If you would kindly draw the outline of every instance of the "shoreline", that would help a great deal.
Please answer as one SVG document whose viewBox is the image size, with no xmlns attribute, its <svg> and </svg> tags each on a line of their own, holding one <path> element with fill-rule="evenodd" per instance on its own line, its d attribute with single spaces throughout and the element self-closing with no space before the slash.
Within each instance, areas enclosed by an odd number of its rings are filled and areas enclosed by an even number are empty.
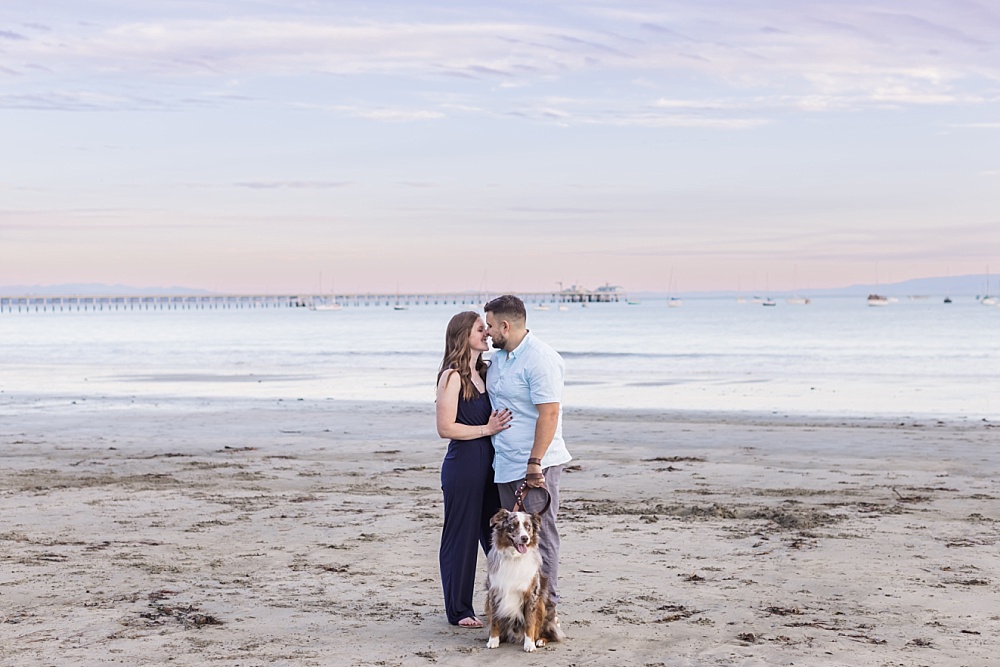
<svg viewBox="0 0 1000 667">
<path fill-rule="evenodd" d="M 566 438 L 573 456 L 562 482 L 560 612 L 569 639 L 530 656 L 511 644 L 487 651 L 484 632 L 455 629 L 444 620 L 437 566 L 441 508 L 438 474 L 446 443 L 434 434 L 433 405 L 328 400 L 206 399 L 78 399 L 0 394 L 2 466 L 0 470 L 0 561 L 0 658 L 16 665 L 162 664 L 167 658 L 184 665 L 411 665 L 480 663 L 666 665 L 988 665 L 1000 644 L 1000 618 L 991 602 L 1000 586 L 995 550 L 1000 538 L 1000 463 L 993 424 L 981 422 L 907 423 L 902 420 L 846 420 L 723 413 L 566 409 Z M 484 564 L 481 558 L 476 603 L 481 610 Z"/>
<path fill-rule="evenodd" d="M 856 426 L 888 427 L 905 426 L 917 428 L 966 425 L 971 427 L 1000 428 L 1000 418 L 967 414 L 929 413 L 916 411 L 882 412 L 869 414 L 750 409 L 738 410 L 716 410 L 697 408 L 613 407 L 576 406 L 567 403 L 563 408 L 566 422 L 581 418 L 643 421 L 660 420 L 694 423 L 720 423 L 758 425 L 851 427 Z M 356 398 L 277 396 L 260 397 L 204 394 L 179 396 L 163 394 L 85 395 L 78 392 L 42 392 L 8 391 L 0 389 L 0 410 L 11 410 L 14 414 L 26 408 L 89 407 L 96 409 L 150 408 L 218 410 L 221 406 L 249 409 L 256 407 L 302 405 L 313 406 L 317 409 L 333 406 L 337 409 L 381 409 L 386 406 L 409 410 L 433 410 L 433 398 L 426 401 L 413 400 Z M 241 377 L 226 378 L 223 383 L 245 384 L 252 381 Z"/>
</svg>

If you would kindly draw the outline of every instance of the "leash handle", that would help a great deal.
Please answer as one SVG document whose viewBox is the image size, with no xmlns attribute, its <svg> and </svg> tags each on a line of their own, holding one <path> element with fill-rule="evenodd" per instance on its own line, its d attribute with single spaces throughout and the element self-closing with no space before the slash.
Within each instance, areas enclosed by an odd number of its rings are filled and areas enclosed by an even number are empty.
<svg viewBox="0 0 1000 667">
<path fill-rule="evenodd" d="M 518 512 L 524 512 L 523 501 L 523 497 L 526 487 L 526 480 L 522 480 L 514 495 L 515 502 L 513 507 L 513 511 Z"/>
<path fill-rule="evenodd" d="M 513 511 L 518 512 L 525 512 L 535 514 L 544 514 L 550 506 L 551 498 L 547 490 L 544 486 L 538 487 L 527 487 L 527 480 L 523 480 L 515 492 L 514 496 L 515 502 L 513 507 Z M 544 504 L 541 508 L 534 511 L 528 510 L 524 505 L 524 498 L 528 493 L 534 490 L 539 491 L 544 494 Z"/>
</svg>

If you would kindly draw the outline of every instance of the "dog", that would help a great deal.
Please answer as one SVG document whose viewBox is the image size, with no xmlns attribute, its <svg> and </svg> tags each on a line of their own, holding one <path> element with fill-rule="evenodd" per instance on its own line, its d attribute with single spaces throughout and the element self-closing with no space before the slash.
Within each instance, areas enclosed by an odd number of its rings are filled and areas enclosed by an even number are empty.
<svg viewBox="0 0 1000 667">
<path fill-rule="evenodd" d="M 501 640 L 515 643 L 523 640 L 524 652 L 532 652 L 550 642 L 557 642 L 566 639 L 556 619 L 555 607 L 550 600 L 547 579 L 541 570 L 542 560 L 538 545 L 538 538 L 541 527 L 540 515 L 501 509 L 491 518 L 492 536 L 492 547 L 488 555 L 486 610 L 489 633 L 487 648 L 497 648 Z"/>
</svg>

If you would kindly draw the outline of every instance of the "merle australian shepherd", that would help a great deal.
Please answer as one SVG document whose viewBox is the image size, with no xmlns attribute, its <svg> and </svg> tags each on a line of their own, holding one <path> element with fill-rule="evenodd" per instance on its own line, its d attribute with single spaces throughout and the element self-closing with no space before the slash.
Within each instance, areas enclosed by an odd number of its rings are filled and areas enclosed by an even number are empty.
<svg viewBox="0 0 1000 667">
<path fill-rule="evenodd" d="M 541 570 L 542 559 L 538 547 L 538 537 L 541 526 L 540 515 L 501 509 L 492 517 L 493 545 L 488 557 L 486 612 L 489 629 L 488 648 L 497 648 L 501 640 L 515 643 L 523 640 L 524 651 L 531 652 L 551 641 L 562 641 L 565 637 L 556 619 L 555 608 L 549 597 L 547 579 Z"/>
</svg>

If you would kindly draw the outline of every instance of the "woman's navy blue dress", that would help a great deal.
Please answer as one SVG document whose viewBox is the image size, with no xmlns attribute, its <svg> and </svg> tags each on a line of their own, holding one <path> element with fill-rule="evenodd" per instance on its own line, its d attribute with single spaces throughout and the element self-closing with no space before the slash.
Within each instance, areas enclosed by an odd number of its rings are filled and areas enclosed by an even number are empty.
<svg viewBox="0 0 1000 667">
<path fill-rule="evenodd" d="M 500 507 L 500 499 L 494 480 L 493 464 L 494 450 L 489 435 L 474 440 L 450 441 L 441 469 L 441 483 L 444 496 L 444 520 L 439 557 L 442 582 L 448 623 L 456 624 L 463 618 L 476 616 L 473 605 L 478 549 L 480 545 L 485 555 L 489 552 L 491 541 L 490 519 Z M 459 398 L 456 422 L 463 424 L 477 426 L 487 425 L 492 410 L 488 394 L 484 392 L 471 401 Z"/>
</svg>

